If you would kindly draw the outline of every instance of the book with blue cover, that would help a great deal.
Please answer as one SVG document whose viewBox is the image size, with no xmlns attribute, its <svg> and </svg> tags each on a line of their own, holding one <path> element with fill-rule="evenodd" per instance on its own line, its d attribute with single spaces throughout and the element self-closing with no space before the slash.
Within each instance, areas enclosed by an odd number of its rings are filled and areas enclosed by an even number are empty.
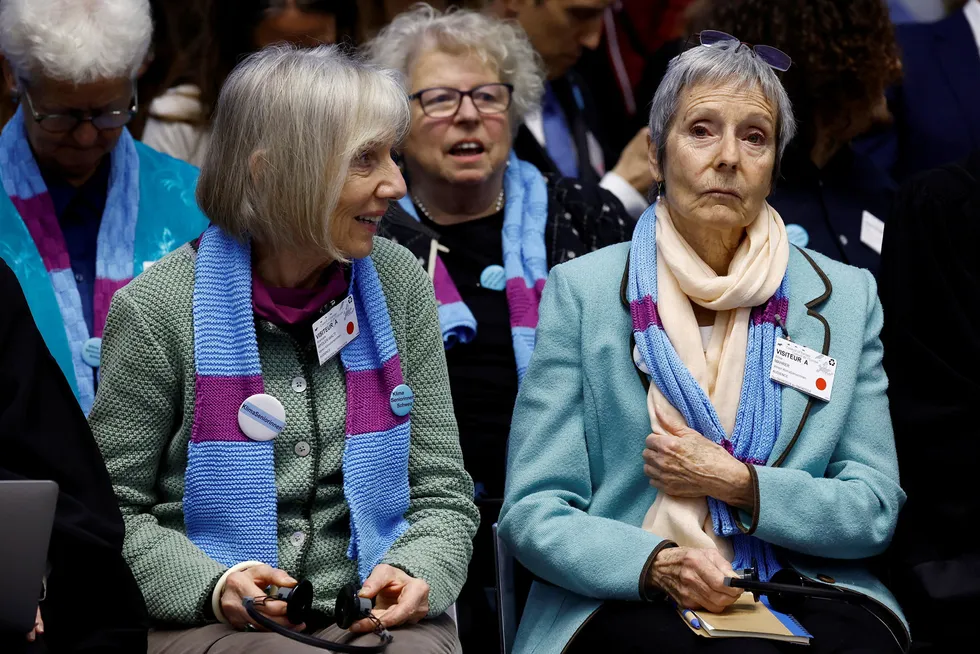
<svg viewBox="0 0 980 654">
<path fill-rule="evenodd" d="M 704 610 L 693 611 L 700 624 L 700 628 L 696 628 L 687 620 L 683 620 L 696 634 L 709 638 L 728 638 L 737 637 L 760 638 L 809 646 L 812 637 L 793 616 L 773 610 L 766 599 L 756 602 L 751 593 L 746 592 L 734 603 L 720 613 L 714 613 Z"/>
</svg>

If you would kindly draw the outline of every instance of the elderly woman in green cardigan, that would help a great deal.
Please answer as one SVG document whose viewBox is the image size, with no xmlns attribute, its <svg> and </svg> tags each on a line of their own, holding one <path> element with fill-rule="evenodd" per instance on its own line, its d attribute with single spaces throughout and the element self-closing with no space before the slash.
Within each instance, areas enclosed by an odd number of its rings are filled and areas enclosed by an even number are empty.
<svg viewBox="0 0 980 654">
<path fill-rule="evenodd" d="M 315 586 L 312 618 L 297 626 L 287 620 L 284 602 L 270 601 L 258 610 L 285 627 L 334 640 L 348 636 L 330 623 L 338 588 L 352 582 L 376 600 L 375 617 L 395 634 L 389 652 L 455 652 L 459 646 L 451 618 L 445 615 L 463 584 L 477 522 L 472 482 L 462 465 L 434 296 L 429 279 L 409 251 L 375 236 L 378 220 L 406 186 L 389 153 L 408 127 L 408 100 L 392 75 L 350 60 L 331 46 L 301 51 L 282 46 L 251 55 L 229 77 L 218 101 L 211 142 L 198 187 L 198 201 L 213 224 L 200 239 L 176 251 L 115 296 L 108 316 L 100 391 L 91 420 L 127 524 L 124 551 L 159 628 L 150 634 L 150 652 L 314 651 L 279 634 L 255 633 L 242 598 L 264 596 L 267 586 L 292 586 L 303 577 Z M 353 624 L 354 639 L 374 639 L 368 619 Z"/>
</svg>

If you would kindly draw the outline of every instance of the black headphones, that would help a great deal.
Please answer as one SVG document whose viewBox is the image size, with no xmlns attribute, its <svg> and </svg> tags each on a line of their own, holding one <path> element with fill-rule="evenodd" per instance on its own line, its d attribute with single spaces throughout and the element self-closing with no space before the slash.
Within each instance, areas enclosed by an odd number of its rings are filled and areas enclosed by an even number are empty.
<svg viewBox="0 0 980 654">
<path fill-rule="evenodd" d="M 279 588 L 271 595 L 257 599 L 247 597 L 243 599 L 243 605 L 252 621 L 270 631 L 299 642 L 322 649 L 348 654 L 379 654 L 384 651 L 394 638 L 375 617 L 375 632 L 381 641 L 378 645 L 363 646 L 338 643 L 289 630 L 268 618 L 257 610 L 256 606 L 271 600 L 285 601 L 287 605 L 287 618 L 291 624 L 300 624 L 306 621 L 312 610 L 314 591 L 311 581 L 302 580 L 294 588 Z M 371 611 L 376 603 L 372 598 L 363 598 L 358 595 L 359 588 L 353 584 L 346 584 L 339 592 L 336 600 L 335 615 L 337 625 L 342 629 L 346 629 L 359 620 L 372 617 Z"/>
</svg>

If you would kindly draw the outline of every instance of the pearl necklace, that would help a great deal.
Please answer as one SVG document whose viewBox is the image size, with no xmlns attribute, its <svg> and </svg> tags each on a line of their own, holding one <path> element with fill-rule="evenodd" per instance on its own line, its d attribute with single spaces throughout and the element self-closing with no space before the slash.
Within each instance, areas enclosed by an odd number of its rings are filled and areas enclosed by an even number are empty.
<svg viewBox="0 0 980 654">
<path fill-rule="evenodd" d="M 431 221 L 433 220 L 427 208 L 421 201 L 416 194 L 412 193 L 411 197 L 413 201 L 427 218 Z M 502 188 L 495 204 L 494 213 L 500 212 L 504 206 L 505 196 L 504 191 Z"/>
</svg>

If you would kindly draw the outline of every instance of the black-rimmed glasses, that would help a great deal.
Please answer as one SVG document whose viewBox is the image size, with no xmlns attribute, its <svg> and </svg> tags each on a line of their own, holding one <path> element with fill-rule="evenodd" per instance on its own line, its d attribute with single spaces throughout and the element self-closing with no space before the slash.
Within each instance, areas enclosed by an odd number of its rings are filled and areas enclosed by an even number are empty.
<svg viewBox="0 0 980 654">
<path fill-rule="evenodd" d="M 446 87 L 439 87 L 424 89 L 409 96 L 410 100 L 418 100 L 425 115 L 435 118 L 445 118 L 455 116 L 461 105 L 463 97 L 469 96 L 478 112 L 485 115 L 491 115 L 504 113 L 509 109 L 512 97 L 513 85 L 504 83 L 493 83 L 478 86 L 467 91 Z"/>
<path fill-rule="evenodd" d="M 135 88 L 130 108 L 126 110 L 107 110 L 86 112 L 79 110 L 71 110 L 63 114 L 41 114 L 36 111 L 29 93 L 25 88 L 23 95 L 27 102 L 28 108 L 34 120 L 45 131 L 52 133 L 63 133 L 72 132 L 81 122 L 91 122 L 94 127 L 100 131 L 120 128 L 129 123 L 136 114 L 138 109 L 138 95 Z"/>
<path fill-rule="evenodd" d="M 743 42 L 734 36 L 718 30 L 704 30 L 697 34 L 701 46 L 710 47 L 721 44 L 732 45 L 739 47 L 743 45 L 749 48 L 770 67 L 781 72 L 785 72 L 791 67 L 792 59 L 785 53 L 774 47 L 766 45 L 754 45 Z"/>
</svg>

